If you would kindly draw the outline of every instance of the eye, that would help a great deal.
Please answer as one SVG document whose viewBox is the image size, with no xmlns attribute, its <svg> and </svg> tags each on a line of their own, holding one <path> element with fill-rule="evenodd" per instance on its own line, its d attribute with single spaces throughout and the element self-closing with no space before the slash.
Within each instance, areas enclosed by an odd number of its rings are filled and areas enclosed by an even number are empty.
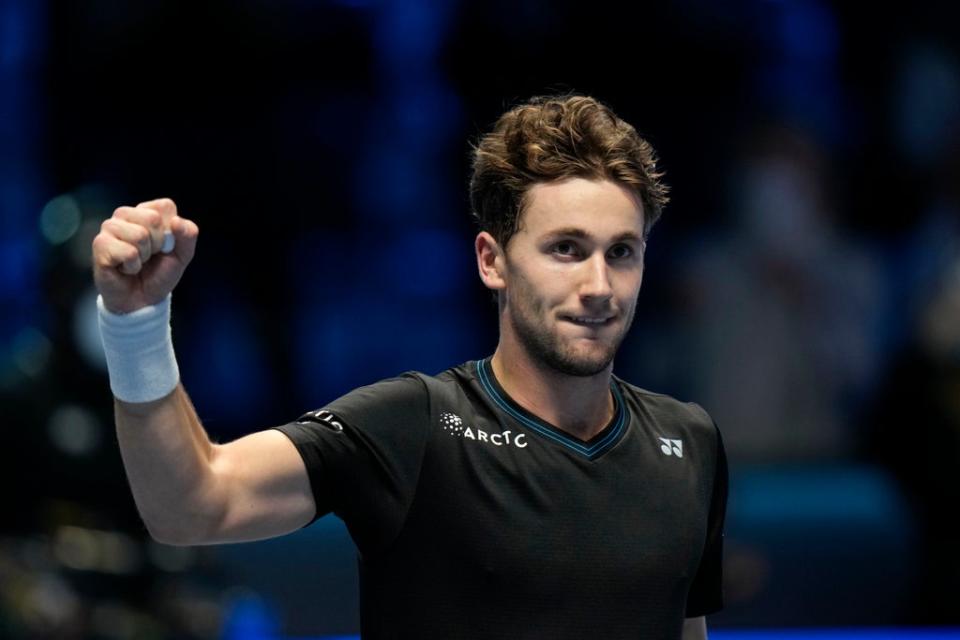
<svg viewBox="0 0 960 640">
<path fill-rule="evenodd" d="M 567 241 L 561 241 L 554 244 L 552 248 L 552 252 L 558 255 L 565 256 L 573 256 L 577 255 L 577 247 L 573 242 Z"/>
<path fill-rule="evenodd" d="M 619 244 L 612 246 L 608 253 L 612 259 L 624 259 L 630 257 L 634 254 L 633 248 L 626 244 Z"/>
</svg>

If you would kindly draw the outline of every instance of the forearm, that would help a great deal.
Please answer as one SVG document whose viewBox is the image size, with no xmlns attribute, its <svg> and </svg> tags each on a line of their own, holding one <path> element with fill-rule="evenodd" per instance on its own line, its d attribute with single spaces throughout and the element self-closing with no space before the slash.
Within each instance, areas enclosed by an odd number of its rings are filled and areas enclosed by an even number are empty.
<svg viewBox="0 0 960 640">
<path fill-rule="evenodd" d="M 137 507 L 151 535 L 161 541 L 176 544 L 188 544 L 202 539 L 204 534 L 218 519 L 215 481 L 211 469 L 214 449 L 182 385 L 178 384 L 172 393 L 158 400 L 142 403 L 131 403 L 115 400 L 115 416 L 118 440 L 126 472 Z"/>
</svg>

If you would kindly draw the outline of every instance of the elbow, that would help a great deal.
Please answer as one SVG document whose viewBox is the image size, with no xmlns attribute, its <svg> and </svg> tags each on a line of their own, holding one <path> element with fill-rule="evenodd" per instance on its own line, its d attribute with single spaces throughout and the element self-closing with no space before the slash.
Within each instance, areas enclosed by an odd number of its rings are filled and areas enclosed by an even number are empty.
<svg viewBox="0 0 960 640">
<path fill-rule="evenodd" d="M 215 541 L 214 528 L 209 518 L 176 516 L 172 517 L 168 516 L 161 518 L 150 518 L 142 514 L 144 524 L 151 538 L 159 543 L 174 546 L 195 546 L 209 544 Z"/>
<path fill-rule="evenodd" d="M 220 502 L 211 498 L 210 494 L 198 492 L 179 496 L 174 500 L 157 501 L 148 505 L 138 504 L 140 515 L 149 535 L 157 542 L 173 546 L 193 546 L 211 544 L 217 541 L 223 514 Z"/>
<path fill-rule="evenodd" d="M 177 546 L 193 546 L 203 544 L 204 536 L 196 528 L 151 522 L 150 520 L 144 519 L 144 523 L 148 533 L 153 540 L 164 545 Z"/>
</svg>

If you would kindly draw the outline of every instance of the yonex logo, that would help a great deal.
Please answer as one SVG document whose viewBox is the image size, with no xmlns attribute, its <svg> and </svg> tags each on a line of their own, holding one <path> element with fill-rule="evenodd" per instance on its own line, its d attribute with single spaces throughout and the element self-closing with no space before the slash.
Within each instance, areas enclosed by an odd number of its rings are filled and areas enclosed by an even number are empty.
<svg viewBox="0 0 960 640">
<path fill-rule="evenodd" d="M 440 418 L 440 423 L 443 429 L 451 435 L 480 442 L 488 443 L 497 446 L 511 445 L 520 448 L 525 448 L 528 444 L 525 439 L 527 434 L 520 433 L 511 439 L 512 431 L 507 430 L 501 433 L 491 433 L 464 425 L 461 417 L 448 412 L 442 412 Z"/>
<path fill-rule="evenodd" d="M 669 456 L 674 455 L 680 458 L 683 458 L 682 445 L 682 441 L 678 439 L 672 439 L 661 437 L 659 439 L 662 443 L 660 448 L 663 454 Z"/>
</svg>

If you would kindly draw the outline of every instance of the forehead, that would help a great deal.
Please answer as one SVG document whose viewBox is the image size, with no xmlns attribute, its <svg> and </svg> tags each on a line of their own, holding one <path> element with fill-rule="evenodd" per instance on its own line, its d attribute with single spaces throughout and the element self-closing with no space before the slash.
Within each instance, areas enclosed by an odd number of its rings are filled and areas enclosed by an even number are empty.
<svg viewBox="0 0 960 640">
<path fill-rule="evenodd" d="M 630 233 L 643 236 L 643 207 L 638 197 L 626 187 L 607 179 L 593 180 L 582 178 L 571 178 L 562 181 L 535 184 L 527 192 L 527 205 L 521 217 L 519 232 L 538 237 L 562 229 L 578 229 L 599 238 Z"/>
</svg>

